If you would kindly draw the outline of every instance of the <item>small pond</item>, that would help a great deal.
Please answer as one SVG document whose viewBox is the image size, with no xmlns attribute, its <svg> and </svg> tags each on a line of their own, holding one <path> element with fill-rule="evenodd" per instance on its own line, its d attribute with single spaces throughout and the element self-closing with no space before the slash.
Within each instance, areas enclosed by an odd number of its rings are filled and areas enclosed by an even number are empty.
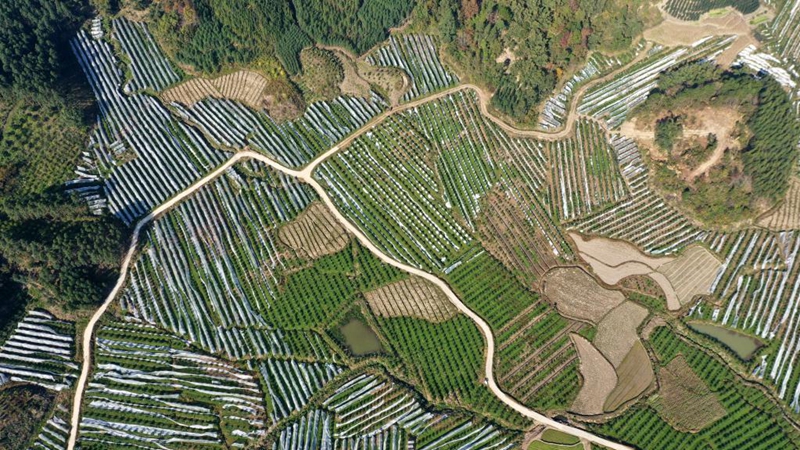
<svg viewBox="0 0 800 450">
<path fill-rule="evenodd" d="M 763 344 L 757 339 L 746 334 L 713 324 L 698 322 L 690 322 L 689 325 L 691 329 L 715 339 L 730 349 L 744 360 L 749 360 Z"/>
<path fill-rule="evenodd" d="M 353 318 L 340 328 L 340 331 L 344 337 L 347 345 L 355 356 L 361 356 L 380 352 L 382 348 L 379 338 L 369 326 L 360 320 Z"/>
</svg>

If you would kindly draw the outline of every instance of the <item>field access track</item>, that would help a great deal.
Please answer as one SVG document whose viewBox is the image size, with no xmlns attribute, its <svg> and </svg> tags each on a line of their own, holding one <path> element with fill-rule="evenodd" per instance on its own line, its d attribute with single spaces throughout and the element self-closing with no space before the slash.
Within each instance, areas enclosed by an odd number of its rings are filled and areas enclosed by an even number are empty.
<svg viewBox="0 0 800 450">
<path fill-rule="evenodd" d="M 236 163 L 249 159 L 255 159 L 287 175 L 297 178 L 311 186 L 345 229 L 357 238 L 360 243 L 382 261 L 399 269 L 427 280 L 441 289 L 453 305 L 477 324 L 487 343 L 485 365 L 486 385 L 501 401 L 524 416 L 547 426 L 614 450 L 631 450 L 626 446 L 603 438 L 581 429 L 554 420 L 523 405 L 501 390 L 496 381 L 493 369 L 495 354 L 495 340 L 490 327 L 479 315 L 467 307 L 443 280 L 432 274 L 395 260 L 383 252 L 367 238 L 361 230 L 349 221 L 336 207 L 328 194 L 312 175 L 315 169 L 325 160 L 392 115 L 464 90 L 474 90 L 478 95 L 481 113 L 512 136 L 529 137 L 545 140 L 556 140 L 572 135 L 577 119 L 577 101 L 586 90 L 613 77 L 615 72 L 584 85 L 575 95 L 564 127 L 557 132 L 545 132 L 517 129 L 491 114 L 488 109 L 489 95 L 476 86 L 467 84 L 457 86 L 386 111 L 375 117 L 336 145 L 320 155 L 300 170 L 290 169 L 260 153 L 249 150 L 239 151 L 214 170 L 153 210 L 138 221 L 134 229 L 129 246 L 121 265 L 119 278 L 110 293 L 89 321 L 83 334 L 82 347 L 84 357 L 80 375 L 76 387 L 67 450 L 75 450 L 85 388 L 92 365 L 93 337 L 99 320 L 119 293 L 126 281 L 131 261 L 137 249 L 139 237 L 143 229 L 157 218 L 219 176 Z M 618 70 L 623 71 L 640 60 L 638 57 Z"/>
</svg>

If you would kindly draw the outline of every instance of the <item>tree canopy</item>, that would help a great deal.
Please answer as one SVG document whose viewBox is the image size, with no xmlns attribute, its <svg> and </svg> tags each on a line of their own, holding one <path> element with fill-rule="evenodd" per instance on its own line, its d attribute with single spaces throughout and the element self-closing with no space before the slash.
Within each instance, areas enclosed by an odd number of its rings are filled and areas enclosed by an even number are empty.
<svg viewBox="0 0 800 450">
<path fill-rule="evenodd" d="M 69 49 L 66 43 L 85 17 L 86 5 L 79 0 L 5 0 L 0 3 L 0 87 L 39 93 L 53 88 L 63 68 Z"/>
</svg>

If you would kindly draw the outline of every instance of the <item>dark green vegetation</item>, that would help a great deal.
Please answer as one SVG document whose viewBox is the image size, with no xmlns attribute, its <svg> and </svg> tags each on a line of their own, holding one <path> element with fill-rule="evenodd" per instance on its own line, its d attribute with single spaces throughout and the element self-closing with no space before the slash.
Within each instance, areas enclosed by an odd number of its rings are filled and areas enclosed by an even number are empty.
<svg viewBox="0 0 800 450">
<path fill-rule="evenodd" d="M 800 130 L 789 99 L 778 83 L 768 77 L 758 79 L 743 71 L 724 71 L 712 65 L 690 63 L 664 74 L 659 80 L 658 87 L 636 113 L 642 121 L 656 121 L 656 143 L 668 154 L 665 160 L 654 160 L 653 176 L 657 186 L 681 202 L 692 214 L 707 224 L 725 224 L 752 217 L 768 208 L 783 197 L 798 156 L 796 144 L 800 138 Z M 727 148 L 720 161 L 711 167 L 706 175 L 694 180 L 685 179 L 681 174 L 684 166 L 696 167 L 711 154 L 718 144 L 718 136 L 709 135 L 700 146 L 675 145 L 681 140 L 682 120 L 681 115 L 704 107 L 725 108 L 741 115 L 742 119 L 734 131 L 738 148 Z"/>
<path fill-rule="evenodd" d="M 682 136 L 683 129 L 683 125 L 679 116 L 669 115 L 657 121 L 655 129 L 655 142 L 661 149 L 669 152 L 672 150 L 676 139 Z"/>
<path fill-rule="evenodd" d="M 535 293 L 525 288 L 501 263 L 485 253 L 454 270 L 448 280 L 456 293 L 472 309 L 485 319 L 494 332 L 498 348 L 495 364 L 499 385 L 507 392 L 529 407 L 547 411 L 563 411 L 572 403 L 580 387 L 577 354 L 569 339 L 568 330 L 578 331 L 581 327 L 560 316 L 552 307 Z"/>
<path fill-rule="evenodd" d="M 594 424 L 589 427 L 595 431 L 639 448 L 678 449 L 696 449 L 705 448 L 746 450 L 753 449 L 800 448 L 800 433 L 788 424 L 780 407 L 760 389 L 745 383 L 722 362 L 683 340 L 666 327 L 658 327 L 651 336 L 650 344 L 662 368 L 678 355 L 682 355 L 691 368 L 717 397 L 726 410 L 725 416 L 696 433 L 679 432 L 665 422 L 650 404 L 638 404 L 625 413 L 601 425 Z"/>
<path fill-rule="evenodd" d="M 0 100 L 0 283 L 4 295 L 0 301 L 0 331 L 22 312 L 29 299 L 35 299 L 75 308 L 93 304 L 101 300 L 110 280 L 115 278 L 125 232 L 116 219 L 91 217 L 84 202 L 71 199 L 63 193 L 63 183 L 73 177 L 73 171 L 88 139 L 88 130 L 96 115 L 92 94 L 81 75 L 67 42 L 89 13 L 88 3 L 77 0 L 55 2 L 35 1 L 10 1 L 0 4 Z"/>
<path fill-rule="evenodd" d="M 85 203 L 64 194 L 62 185 L 69 179 L 88 138 L 86 126 L 77 112 L 58 97 L 53 100 L 41 101 L 36 97 L 23 97 L 9 94 L 0 98 L 3 114 L 3 126 L 0 134 L 0 260 L 4 262 L 0 271 L 6 273 L 8 309 L 21 308 L 28 298 L 58 303 L 74 309 L 100 302 L 109 282 L 115 278 L 126 232 L 119 221 L 109 216 L 97 217 L 90 215 Z"/>
<path fill-rule="evenodd" d="M 745 14 L 753 13 L 759 6 L 759 0 L 668 0 L 665 6 L 665 10 L 671 15 L 682 20 L 698 20 L 701 15 L 714 9 L 722 8 L 730 6 Z"/>
<path fill-rule="evenodd" d="M 86 1 L 78 0 L 49 1 L 45 0 L 4 0 L 0 5 L 0 88 L 11 89 L 20 92 L 48 93 L 55 89 L 56 82 L 62 80 L 68 61 L 70 51 L 67 42 L 87 16 Z"/>
<path fill-rule="evenodd" d="M 7 449 L 21 449 L 26 447 L 51 408 L 54 400 L 54 394 L 42 387 L 31 385 L 20 385 L 0 390 L 0 448 Z"/>
<path fill-rule="evenodd" d="M 484 386 L 481 377 L 484 359 L 485 342 L 475 324 L 467 317 L 461 315 L 443 322 L 433 323 L 421 319 L 406 317 L 379 319 L 380 327 L 388 341 L 420 388 L 429 395 L 434 402 L 459 406 L 487 414 L 508 424 L 523 426 L 525 420 L 502 403 Z"/>
<path fill-rule="evenodd" d="M 333 2 L 327 0 L 279 1 L 245 0 L 240 1 L 226 0 L 166 0 L 152 3 L 150 15 L 155 24 L 154 31 L 168 50 L 181 62 L 192 66 L 198 71 L 212 73 L 229 64 L 248 64 L 262 56 L 278 57 L 289 74 L 297 74 L 301 68 L 299 55 L 302 49 L 316 43 L 340 46 L 357 53 L 363 53 L 386 38 L 388 29 L 401 23 L 410 12 L 414 4 L 408 0 L 349 0 Z"/>
<path fill-rule="evenodd" d="M 562 75 L 581 65 L 590 49 L 617 51 L 628 48 L 634 38 L 644 29 L 650 9 L 648 0 L 623 1 L 619 0 L 557 0 L 512 2 L 507 0 L 492 0 L 480 2 L 472 0 L 422 0 L 418 6 L 414 16 L 416 26 L 434 29 L 447 44 L 446 52 L 460 69 L 476 81 L 496 91 L 491 103 L 500 111 L 518 121 L 533 123 L 536 117 L 536 106 L 551 93 Z"/>
</svg>

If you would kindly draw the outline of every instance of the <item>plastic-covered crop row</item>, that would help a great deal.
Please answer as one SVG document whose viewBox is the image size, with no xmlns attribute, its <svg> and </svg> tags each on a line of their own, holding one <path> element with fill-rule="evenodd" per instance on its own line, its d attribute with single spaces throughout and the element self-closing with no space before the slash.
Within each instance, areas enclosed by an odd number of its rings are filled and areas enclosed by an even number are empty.
<svg viewBox="0 0 800 450">
<path fill-rule="evenodd" d="M 655 254 L 667 254 L 675 252 L 692 242 L 703 239 L 706 233 L 694 226 L 674 208 L 666 204 L 664 200 L 650 189 L 647 178 L 647 171 L 635 142 L 627 138 L 612 135 L 611 141 L 621 172 L 627 183 L 630 197 L 603 211 L 573 223 L 571 227 L 583 233 L 600 235 L 632 242 L 648 253 Z"/>
<path fill-rule="evenodd" d="M 458 78 L 445 69 L 438 56 L 438 49 L 431 36 L 423 35 L 403 35 L 401 36 L 392 36 L 387 44 L 377 49 L 366 58 L 369 63 L 377 66 L 392 67 L 397 67 L 404 70 L 410 77 L 412 81 L 412 86 L 404 96 L 402 101 L 408 101 L 417 97 L 422 96 L 458 83 Z"/>
<path fill-rule="evenodd" d="M 258 380 L 254 375 L 216 357 L 194 352 L 181 340 L 155 327 L 136 323 L 112 322 L 112 329 L 101 328 L 98 333 L 95 367 L 88 385 L 80 426 L 80 445 L 82 449 L 130 447 L 166 449 L 195 448 L 215 448 L 244 447 L 260 437 L 266 426 L 266 415 L 262 392 Z"/>
<path fill-rule="evenodd" d="M 10 381 L 31 383 L 58 391 L 70 387 L 75 378 L 79 366 L 74 362 L 75 348 L 74 338 L 75 334 L 74 323 L 60 320 L 44 310 L 31 310 L 17 326 L 6 342 L 0 348 L 0 385 Z"/>
<path fill-rule="evenodd" d="M 108 43 L 93 39 L 82 30 L 70 43 L 98 101 L 100 117 L 89 144 L 88 155 L 77 172 L 78 178 L 73 184 L 81 187 L 98 182 L 102 183 L 109 210 L 128 224 L 182 190 L 222 162 L 224 154 L 211 147 L 198 132 L 170 116 L 169 112 L 155 99 L 143 94 L 124 95 L 120 89 L 123 82 L 122 73 Z M 86 195 L 97 195 L 93 190 Z"/>
</svg>

